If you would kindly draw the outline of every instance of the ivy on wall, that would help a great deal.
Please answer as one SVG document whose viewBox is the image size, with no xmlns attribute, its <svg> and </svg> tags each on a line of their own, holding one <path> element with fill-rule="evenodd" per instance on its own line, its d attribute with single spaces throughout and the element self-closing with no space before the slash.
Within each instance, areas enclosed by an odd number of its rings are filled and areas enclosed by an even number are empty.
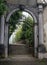
<svg viewBox="0 0 47 65">
<path fill-rule="evenodd" d="M 3 14 L 6 9 L 5 0 L 0 0 L 0 16 Z"/>
</svg>

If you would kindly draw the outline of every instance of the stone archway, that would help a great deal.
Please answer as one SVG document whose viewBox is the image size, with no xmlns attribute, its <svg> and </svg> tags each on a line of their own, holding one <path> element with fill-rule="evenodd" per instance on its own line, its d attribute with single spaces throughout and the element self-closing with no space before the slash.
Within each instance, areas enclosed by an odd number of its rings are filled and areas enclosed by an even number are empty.
<svg viewBox="0 0 47 65">
<path fill-rule="evenodd" d="M 36 50 L 37 46 L 39 43 L 40 47 L 38 47 L 39 50 L 38 50 L 38 58 L 42 59 L 42 58 L 46 58 L 47 54 L 46 50 L 44 53 L 42 50 L 43 50 L 43 47 L 42 48 L 40 48 L 41 47 L 41 45 L 46 45 L 44 44 L 44 39 L 43 39 L 44 37 L 43 37 L 44 35 L 43 35 L 43 22 L 45 21 L 43 19 L 45 18 L 43 17 L 43 13 L 45 17 L 45 13 L 44 12 L 45 9 L 44 9 L 45 7 L 44 6 L 46 6 L 47 7 L 47 4 L 44 3 L 43 2 L 41 2 L 41 0 L 29 0 L 29 2 L 27 3 L 28 0 L 27 1 L 26 0 L 24 1 L 24 0 L 16 0 L 15 1 L 13 0 L 13 1 L 8 0 L 9 2 L 7 3 L 7 5 L 9 7 L 9 11 L 10 13 L 7 12 L 7 14 L 5 18 L 3 14 L 1 18 L 1 22 L 0 22 L 1 25 L 0 25 L 0 39 L 1 41 L 0 42 L 2 44 L 3 42 L 4 46 L 5 46 L 5 57 L 8 57 L 8 24 L 9 22 L 8 22 L 10 17 L 17 9 L 20 9 L 16 7 L 19 5 L 19 2 L 20 2 L 20 4 L 22 4 L 25 5 L 27 8 L 23 9 L 32 15 L 33 17 L 35 22 L 35 26 L 34 26 L 34 41 L 36 42 L 34 43 L 34 52 L 35 52 L 35 57 L 37 52 L 36 51 L 37 49 Z M 38 23 L 38 27 L 36 23 Z M 17 4 L 15 5 L 15 4 Z M 14 9 L 14 8 L 16 8 Z M 4 25 L 6 25 L 4 26 Z M 6 27 L 4 28 L 4 27 Z M 36 33 L 38 33 L 36 34 Z M 39 37 L 37 38 L 37 37 Z M 38 39 L 38 38 L 40 38 Z M 14 4 L 13 3 L 14 3 Z M 7 19 L 6 19 L 7 18 Z M 39 42 L 38 41 L 39 41 Z M 38 43 L 37 42 L 38 42 Z M 46 48 L 46 47 L 45 48 Z M 42 50 L 41 49 L 42 49 Z"/>
<path fill-rule="evenodd" d="M 35 23 L 34 28 L 34 56 L 36 57 L 37 56 L 37 52 L 38 42 L 38 36 L 37 38 L 38 34 L 38 27 L 37 22 L 38 24 L 36 16 L 33 14 L 33 12 L 27 9 L 24 9 L 24 11 L 28 12 L 33 18 Z M 9 13 L 6 19 L 5 28 L 5 57 L 8 57 L 8 26 L 9 20 L 12 14 L 18 10 L 20 9 L 18 8 L 16 9 L 15 9 Z"/>
</svg>

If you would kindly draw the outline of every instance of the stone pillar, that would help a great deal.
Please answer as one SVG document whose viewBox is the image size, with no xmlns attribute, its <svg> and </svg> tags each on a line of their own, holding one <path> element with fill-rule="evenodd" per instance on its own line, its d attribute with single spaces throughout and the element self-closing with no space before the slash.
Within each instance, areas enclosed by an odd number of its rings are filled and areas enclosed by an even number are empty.
<svg viewBox="0 0 47 65">
<path fill-rule="evenodd" d="M 8 58 L 8 24 L 9 23 L 5 22 L 5 39 L 4 44 L 5 42 L 4 46 L 5 44 L 5 58 Z"/>
<path fill-rule="evenodd" d="M 39 44 L 43 44 L 43 6 L 41 5 L 39 5 Z"/>
<path fill-rule="evenodd" d="M 39 4 L 41 5 L 38 5 L 39 11 L 39 40 L 38 53 L 38 58 L 41 58 L 39 59 L 43 58 L 44 47 L 43 36 L 43 5 Z"/>
<path fill-rule="evenodd" d="M 37 57 L 38 56 L 37 52 L 38 53 L 37 51 L 38 43 L 38 27 L 37 23 L 35 23 L 34 28 L 34 56 Z"/>
<path fill-rule="evenodd" d="M 4 28 L 5 20 L 4 15 L 2 15 L 1 20 L 1 38 L 0 43 L 3 44 L 4 44 Z"/>
</svg>

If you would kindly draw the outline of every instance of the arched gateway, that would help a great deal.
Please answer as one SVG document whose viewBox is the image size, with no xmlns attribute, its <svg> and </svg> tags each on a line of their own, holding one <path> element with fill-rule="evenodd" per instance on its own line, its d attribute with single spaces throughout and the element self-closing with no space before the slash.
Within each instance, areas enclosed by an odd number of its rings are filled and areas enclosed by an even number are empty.
<svg viewBox="0 0 47 65">
<path fill-rule="evenodd" d="M 1 34 L 0 40 L 2 41 L 0 42 L 1 44 L 4 44 L 4 47 L 5 47 L 5 57 L 8 57 L 8 49 L 9 47 L 8 47 L 8 26 L 9 26 L 9 20 L 11 16 L 15 12 L 20 9 L 20 10 L 22 10 L 30 14 L 33 18 L 35 23 L 34 23 L 34 55 L 35 57 L 39 57 L 39 58 L 45 58 L 45 55 L 42 54 L 46 53 L 45 47 L 43 43 L 45 42 L 43 41 L 43 3 L 41 3 L 40 1 L 36 1 L 36 0 L 32 1 L 32 0 L 29 1 L 29 4 L 22 2 L 23 0 L 21 2 L 20 4 L 19 3 L 16 3 L 16 5 L 15 4 L 11 4 L 11 2 L 10 3 L 8 1 L 7 4 L 9 8 L 9 10 L 7 14 L 5 14 L 5 18 L 3 14 L 1 19 L 1 33 L 0 34 Z M 31 3 L 34 3 L 31 6 L 30 1 L 31 1 Z M 26 0 L 27 1 L 27 0 Z M 35 2 L 34 2 L 35 1 Z"/>
<path fill-rule="evenodd" d="M 35 23 L 34 24 L 34 55 L 37 56 L 37 52 L 38 42 L 38 24 L 37 19 L 33 12 L 29 10 L 24 8 L 24 11 L 29 13 L 33 18 Z M 7 39 L 5 40 L 7 43 L 8 44 L 7 40 L 8 41 L 8 27 L 9 23 L 8 25 L 9 22 L 9 20 L 12 14 L 20 9 L 21 8 L 16 8 L 18 9 L 15 9 L 9 13 L 6 19 L 6 22 L 7 26 L 5 28 L 7 28 L 7 29 L 6 29 L 7 33 L 4 34 L 7 35 Z M 7 49 L 6 52 L 8 55 L 7 51 Z M 6 49 L 7 48 L 8 47 L 7 45 Z M 23 6 L 22 4 L 21 7 Z"/>
</svg>

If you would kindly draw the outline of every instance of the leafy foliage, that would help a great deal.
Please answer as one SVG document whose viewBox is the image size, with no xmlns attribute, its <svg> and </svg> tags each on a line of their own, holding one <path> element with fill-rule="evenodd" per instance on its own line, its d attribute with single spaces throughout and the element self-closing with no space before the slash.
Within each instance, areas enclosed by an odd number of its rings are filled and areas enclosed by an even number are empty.
<svg viewBox="0 0 47 65">
<path fill-rule="evenodd" d="M 14 30 L 17 28 L 16 25 L 19 21 L 19 19 L 22 15 L 22 11 L 19 11 L 19 10 L 15 12 L 11 17 L 9 21 L 9 37 L 10 37 Z"/>
<path fill-rule="evenodd" d="M 19 27 L 18 31 L 16 32 L 15 39 L 17 41 L 19 41 L 23 39 L 24 40 L 28 40 L 28 44 L 31 46 L 32 45 L 33 47 L 34 39 L 34 29 L 33 25 L 34 27 L 33 23 L 34 25 L 32 17 L 28 16 L 30 17 L 26 17 L 25 20 L 21 21 L 23 22 L 22 28 Z M 9 38 L 10 36 L 13 32 L 16 28 L 17 30 L 16 24 L 20 22 L 19 19 L 23 16 L 22 11 L 16 11 L 11 17 L 9 23 L 10 23 L 9 28 Z"/>
<path fill-rule="evenodd" d="M 0 16 L 3 14 L 6 9 L 5 3 L 4 0 L 0 0 Z"/>
<path fill-rule="evenodd" d="M 23 38 L 22 36 L 23 39 L 27 39 L 30 46 L 33 45 L 34 37 L 34 30 L 33 25 L 33 21 L 31 17 L 27 17 L 25 21 L 24 22 L 22 30 L 23 28 L 23 36 L 22 34 Z"/>
<path fill-rule="evenodd" d="M 19 28 L 17 32 L 16 31 L 15 40 L 16 42 L 21 40 L 22 34 L 22 28 Z"/>
</svg>

